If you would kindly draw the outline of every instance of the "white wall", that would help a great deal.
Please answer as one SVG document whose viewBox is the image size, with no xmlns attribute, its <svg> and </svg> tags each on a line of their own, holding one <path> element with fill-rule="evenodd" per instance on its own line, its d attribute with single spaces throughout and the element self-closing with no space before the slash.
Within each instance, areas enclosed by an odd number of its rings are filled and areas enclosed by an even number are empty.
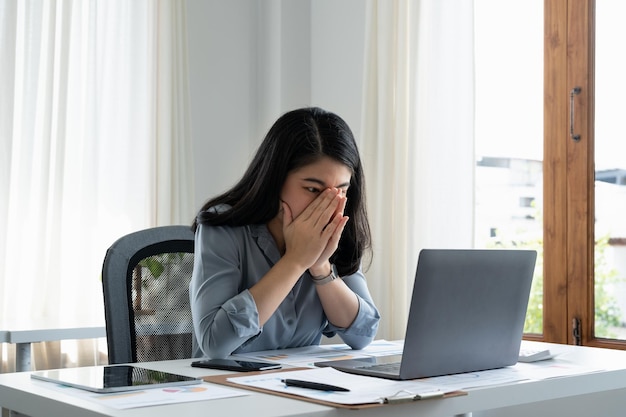
<svg viewBox="0 0 626 417">
<path fill-rule="evenodd" d="M 365 3 L 361 0 L 262 0 L 187 0 L 187 8 L 191 101 L 191 113 L 195 177 L 195 203 L 198 208 L 209 197 L 227 188 L 239 178 L 268 128 L 279 115 L 294 108 L 315 105 L 338 113 L 349 123 L 357 136 L 360 131 L 361 95 L 365 23 Z"/>
<path fill-rule="evenodd" d="M 257 18 L 256 10 L 249 1 L 223 1 L 189 0 L 187 9 L 188 15 L 188 46 L 192 133 L 194 151 L 195 183 L 195 197 L 198 208 L 207 197 L 224 189 L 233 182 L 243 170 L 250 151 L 249 140 L 252 134 L 253 122 L 256 116 L 254 112 L 255 52 L 253 41 L 255 37 Z"/>
<path fill-rule="evenodd" d="M 345 119 L 358 139 L 361 133 L 361 112 L 363 89 L 366 31 L 365 26 L 366 18 L 365 9 L 366 1 L 360 0 L 314 0 L 311 15 L 312 22 L 311 73 L 312 104 L 322 107 L 335 112 Z"/>
</svg>

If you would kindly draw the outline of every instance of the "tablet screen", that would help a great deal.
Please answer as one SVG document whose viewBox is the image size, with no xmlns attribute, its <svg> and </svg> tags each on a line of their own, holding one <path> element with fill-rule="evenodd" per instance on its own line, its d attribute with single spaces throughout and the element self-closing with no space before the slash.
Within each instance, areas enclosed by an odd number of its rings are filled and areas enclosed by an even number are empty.
<svg viewBox="0 0 626 417">
<path fill-rule="evenodd" d="M 202 379 L 190 377 L 128 365 L 118 365 L 114 366 L 102 366 L 70 368 L 33 372 L 30 377 L 95 392 L 113 392 L 137 390 L 160 386 L 187 385 L 200 383 Z"/>
</svg>

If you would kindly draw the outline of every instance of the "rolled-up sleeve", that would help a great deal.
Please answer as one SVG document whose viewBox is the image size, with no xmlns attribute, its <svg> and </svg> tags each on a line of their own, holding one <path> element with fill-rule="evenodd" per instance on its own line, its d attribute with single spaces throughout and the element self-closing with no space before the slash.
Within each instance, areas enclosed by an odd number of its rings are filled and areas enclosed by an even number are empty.
<svg viewBox="0 0 626 417">
<path fill-rule="evenodd" d="M 380 319 L 380 315 L 373 301 L 368 289 L 364 276 L 360 270 L 354 274 L 342 277 L 343 280 L 346 284 L 357 296 L 359 304 L 359 309 L 356 317 L 352 324 L 346 328 L 339 328 L 329 323 L 324 332 L 327 336 L 331 336 L 335 334 L 339 335 L 344 342 L 354 349 L 361 349 L 370 344 L 376 335 Z"/>
</svg>

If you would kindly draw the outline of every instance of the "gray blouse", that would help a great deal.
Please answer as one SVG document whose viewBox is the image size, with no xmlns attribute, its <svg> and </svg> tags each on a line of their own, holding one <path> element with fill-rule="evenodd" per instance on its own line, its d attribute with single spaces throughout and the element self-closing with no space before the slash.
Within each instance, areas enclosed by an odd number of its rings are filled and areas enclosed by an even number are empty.
<svg viewBox="0 0 626 417">
<path fill-rule="evenodd" d="M 248 289 L 261 279 L 280 258 L 280 253 L 266 225 L 253 225 L 237 227 L 199 225 L 196 232 L 194 269 L 190 287 L 190 298 L 195 334 L 198 343 L 193 356 L 218 358 L 237 353 L 305 346 L 319 344 L 322 334 L 331 337 L 337 333 L 346 344 L 355 349 L 361 349 L 372 341 L 376 333 L 380 317 L 369 293 L 364 276 L 360 270 L 353 274 L 341 278 L 358 296 L 359 308 L 357 317 L 348 328 L 338 328 L 329 323 L 308 272 L 301 276 L 290 293 L 263 327 L 259 327 L 257 307 Z"/>
</svg>

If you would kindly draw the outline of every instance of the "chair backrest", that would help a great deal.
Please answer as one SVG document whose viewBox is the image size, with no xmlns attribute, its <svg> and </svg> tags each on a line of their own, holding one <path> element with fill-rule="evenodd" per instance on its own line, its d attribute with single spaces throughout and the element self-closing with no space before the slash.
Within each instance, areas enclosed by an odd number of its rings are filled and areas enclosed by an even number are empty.
<svg viewBox="0 0 626 417">
<path fill-rule="evenodd" d="M 103 265 L 102 274 L 109 364 L 114 364 L 188 358 L 192 356 L 195 340 L 189 298 L 189 285 L 193 268 L 194 234 L 189 226 L 162 226 L 139 231 L 121 237 L 107 251 Z"/>
</svg>

